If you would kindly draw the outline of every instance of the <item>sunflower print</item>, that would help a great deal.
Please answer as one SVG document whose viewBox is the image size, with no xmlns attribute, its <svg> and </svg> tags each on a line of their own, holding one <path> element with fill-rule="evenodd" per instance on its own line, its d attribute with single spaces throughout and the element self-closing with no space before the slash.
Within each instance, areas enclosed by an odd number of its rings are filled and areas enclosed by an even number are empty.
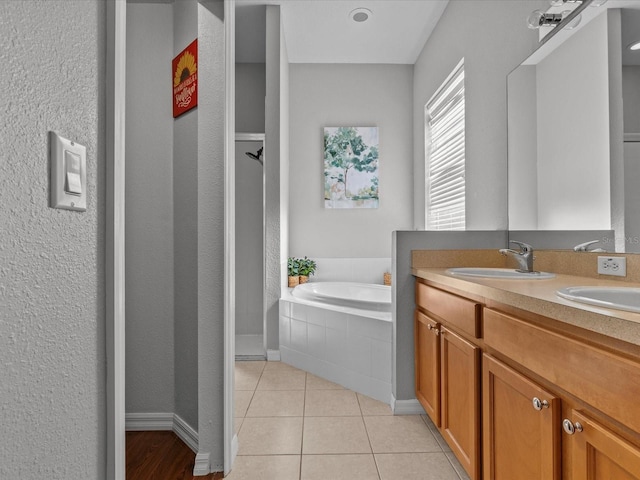
<svg viewBox="0 0 640 480">
<path fill-rule="evenodd" d="M 182 82 L 188 78 L 197 71 L 197 65 L 194 56 L 189 52 L 184 52 L 180 58 L 177 65 L 174 77 L 174 87 L 179 85 Z"/>
</svg>

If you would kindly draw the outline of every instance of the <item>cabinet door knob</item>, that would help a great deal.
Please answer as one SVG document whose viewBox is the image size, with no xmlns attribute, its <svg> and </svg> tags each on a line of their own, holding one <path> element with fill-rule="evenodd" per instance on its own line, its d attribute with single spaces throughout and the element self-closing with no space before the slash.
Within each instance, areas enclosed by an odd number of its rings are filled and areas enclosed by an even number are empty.
<svg viewBox="0 0 640 480">
<path fill-rule="evenodd" d="M 431 324 L 428 324 L 428 329 L 434 332 L 436 334 L 434 335 L 439 335 L 440 331 L 436 327 Z"/>
<path fill-rule="evenodd" d="M 539 411 L 543 409 L 544 408 L 548 408 L 550 403 L 546 400 L 541 400 L 537 397 L 534 397 L 532 400 L 533 407 L 534 409 Z"/>
<path fill-rule="evenodd" d="M 583 431 L 583 427 L 581 423 L 577 422 L 574 424 L 568 419 L 564 419 L 563 422 L 563 429 L 567 434 L 572 435 L 577 432 L 579 432 L 578 433 Z"/>
</svg>

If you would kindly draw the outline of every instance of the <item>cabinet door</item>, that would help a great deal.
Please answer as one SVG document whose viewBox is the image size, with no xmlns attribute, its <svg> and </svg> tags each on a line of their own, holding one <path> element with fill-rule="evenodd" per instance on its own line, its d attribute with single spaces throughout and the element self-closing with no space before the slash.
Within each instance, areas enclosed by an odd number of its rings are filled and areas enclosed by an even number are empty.
<svg viewBox="0 0 640 480">
<path fill-rule="evenodd" d="M 480 448 L 479 369 L 480 349 L 446 328 L 441 326 L 440 330 L 441 346 L 441 406 L 442 410 L 440 431 L 456 456 L 471 478 L 475 480 L 480 478 L 480 461 L 479 456 Z"/>
<path fill-rule="evenodd" d="M 533 480 L 555 480 L 560 478 L 560 400 L 514 370 L 485 353 L 483 357 L 483 464 L 484 480 L 510 480 L 518 478 L 525 478 Z"/>
<path fill-rule="evenodd" d="M 636 480 L 640 479 L 640 449 L 590 418 L 574 410 L 570 418 L 563 422 L 564 429 L 568 434 L 565 438 L 570 438 L 572 455 L 571 468 L 572 480 Z M 573 429 L 565 425 L 567 421 L 573 425 Z M 569 433 L 572 429 L 574 433 Z"/>
<path fill-rule="evenodd" d="M 416 310 L 415 315 L 415 385 L 417 398 L 435 425 L 440 427 L 440 356 L 439 333 L 439 324 Z"/>
</svg>

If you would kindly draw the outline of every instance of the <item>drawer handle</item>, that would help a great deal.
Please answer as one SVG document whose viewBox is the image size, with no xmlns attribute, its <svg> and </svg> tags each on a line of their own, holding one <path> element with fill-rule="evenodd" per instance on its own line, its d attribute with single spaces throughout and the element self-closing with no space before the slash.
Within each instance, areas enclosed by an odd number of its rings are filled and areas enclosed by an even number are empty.
<svg viewBox="0 0 640 480">
<path fill-rule="evenodd" d="M 437 329 L 438 328 L 432 325 L 433 324 L 428 324 L 428 328 L 429 330 L 434 332 L 436 336 L 440 334 L 440 331 Z"/>
<path fill-rule="evenodd" d="M 579 432 L 578 433 L 583 431 L 583 427 L 581 423 L 577 422 L 574 424 L 568 419 L 564 419 L 563 422 L 563 428 L 566 433 L 570 435 L 572 435 L 577 432 Z"/>
<path fill-rule="evenodd" d="M 544 408 L 549 408 L 549 402 L 546 400 L 541 400 L 537 397 L 532 398 L 532 404 L 534 409 L 538 411 L 540 411 Z"/>
</svg>

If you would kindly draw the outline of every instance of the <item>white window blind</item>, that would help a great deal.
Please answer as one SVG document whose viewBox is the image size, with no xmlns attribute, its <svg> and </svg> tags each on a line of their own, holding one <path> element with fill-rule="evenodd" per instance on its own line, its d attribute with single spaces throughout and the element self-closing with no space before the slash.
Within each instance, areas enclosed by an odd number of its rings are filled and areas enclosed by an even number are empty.
<svg viewBox="0 0 640 480">
<path fill-rule="evenodd" d="M 465 230 L 465 110 L 464 87 L 464 61 L 460 63 L 425 106 L 425 149 L 426 183 L 426 230 Z"/>
</svg>

